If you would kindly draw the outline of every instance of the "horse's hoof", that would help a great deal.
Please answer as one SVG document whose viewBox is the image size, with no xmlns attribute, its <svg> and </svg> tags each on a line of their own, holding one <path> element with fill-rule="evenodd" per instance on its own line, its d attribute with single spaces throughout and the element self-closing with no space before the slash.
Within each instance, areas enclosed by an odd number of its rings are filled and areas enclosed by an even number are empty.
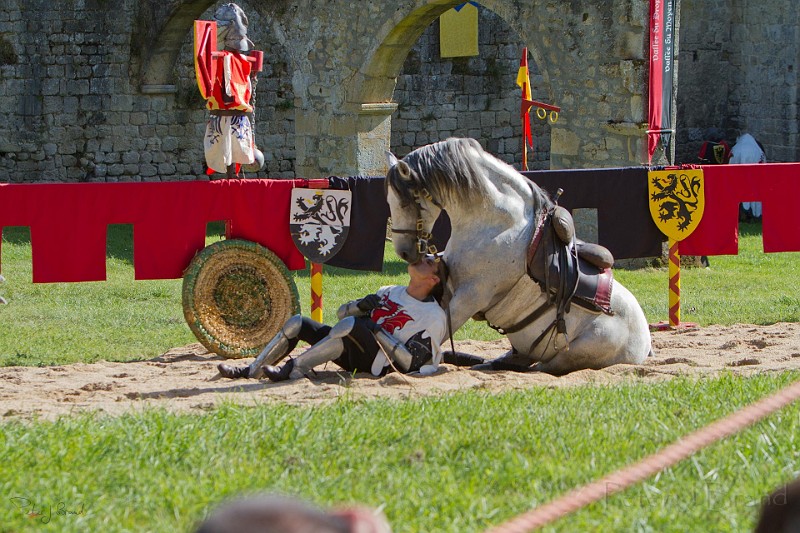
<svg viewBox="0 0 800 533">
<path fill-rule="evenodd" d="M 473 370 L 505 370 L 519 372 L 528 372 L 530 369 L 530 367 L 510 363 L 501 361 L 491 361 L 486 363 L 476 365 L 470 368 Z"/>
<path fill-rule="evenodd" d="M 444 351 L 443 354 L 443 363 L 450 364 L 457 366 L 466 366 L 473 367 L 485 363 L 485 359 L 481 357 L 461 352 Z"/>
</svg>

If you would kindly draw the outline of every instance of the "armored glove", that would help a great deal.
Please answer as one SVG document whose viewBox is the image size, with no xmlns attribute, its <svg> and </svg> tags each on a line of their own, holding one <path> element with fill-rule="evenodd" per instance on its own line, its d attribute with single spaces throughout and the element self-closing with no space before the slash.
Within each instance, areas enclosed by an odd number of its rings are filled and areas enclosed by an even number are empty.
<svg viewBox="0 0 800 533">
<path fill-rule="evenodd" d="M 364 312 L 368 312 L 380 306 L 380 297 L 376 294 L 371 294 L 358 301 L 357 305 L 358 309 Z"/>
</svg>

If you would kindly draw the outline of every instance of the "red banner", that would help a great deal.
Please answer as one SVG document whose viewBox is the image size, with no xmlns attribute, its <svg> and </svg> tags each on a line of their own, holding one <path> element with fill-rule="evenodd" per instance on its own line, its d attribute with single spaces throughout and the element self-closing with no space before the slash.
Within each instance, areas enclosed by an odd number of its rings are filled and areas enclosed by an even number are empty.
<svg viewBox="0 0 800 533">
<path fill-rule="evenodd" d="M 650 0 L 650 64 L 648 140 L 648 162 L 651 162 L 660 140 L 666 150 L 669 144 L 673 132 L 672 105 L 675 29 L 675 0 Z"/>
</svg>

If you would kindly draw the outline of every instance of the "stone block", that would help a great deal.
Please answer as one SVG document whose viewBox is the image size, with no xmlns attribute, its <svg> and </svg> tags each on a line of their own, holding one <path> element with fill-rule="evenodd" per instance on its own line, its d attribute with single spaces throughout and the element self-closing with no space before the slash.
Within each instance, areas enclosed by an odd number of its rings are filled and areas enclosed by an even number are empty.
<svg viewBox="0 0 800 533">
<path fill-rule="evenodd" d="M 148 178 L 156 176 L 158 173 L 157 167 L 153 165 L 149 164 L 144 164 L 139 166 L 139 173 L 142 178 Z"/>
<path fill-rule="evenodd" d="M 457 119 L 452 117 L 446 118 L 441 118 L 436 121 L 436 125 L 437 129 L 442 130 L 453 130 L 457 129 Z"/>
<path fill-rule="evenodd" d="M 579 152 L 581 144 L 580 138 L 576 132 L 571 131 L 560 128 L 553 128 L 551 139 L 551 154 L 554 154 L 570 156 L 577 156 Z"/>
</svg>

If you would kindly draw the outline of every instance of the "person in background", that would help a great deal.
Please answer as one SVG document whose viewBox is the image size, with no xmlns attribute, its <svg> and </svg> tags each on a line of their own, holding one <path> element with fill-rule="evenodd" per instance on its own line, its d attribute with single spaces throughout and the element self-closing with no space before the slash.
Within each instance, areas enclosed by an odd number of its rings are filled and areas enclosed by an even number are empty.
<svg viewBox="0 0 800 533">
<path fill-rule="evenodd" d="M 731 150 L 730 164 L 749 164 L 766 163 L 767 161 L 763 148 L 759 142 L 749 133 L 745 133 L 737 138 L 737 141 Z M 740 221 L 743 217 L 746 221 L 750 219 L 760 220 L 762 213 L 762 207 L 760 202 L 744 202 L 742 205 L 743 212 Z"/>
<path fill-rule="evenodd" d="M 780 487 L 774 491 L 763 501 L 758 521 L 753 533 L 795 533 L 800 532 L 800 477 L 792 482 Z"/>
</svg>

